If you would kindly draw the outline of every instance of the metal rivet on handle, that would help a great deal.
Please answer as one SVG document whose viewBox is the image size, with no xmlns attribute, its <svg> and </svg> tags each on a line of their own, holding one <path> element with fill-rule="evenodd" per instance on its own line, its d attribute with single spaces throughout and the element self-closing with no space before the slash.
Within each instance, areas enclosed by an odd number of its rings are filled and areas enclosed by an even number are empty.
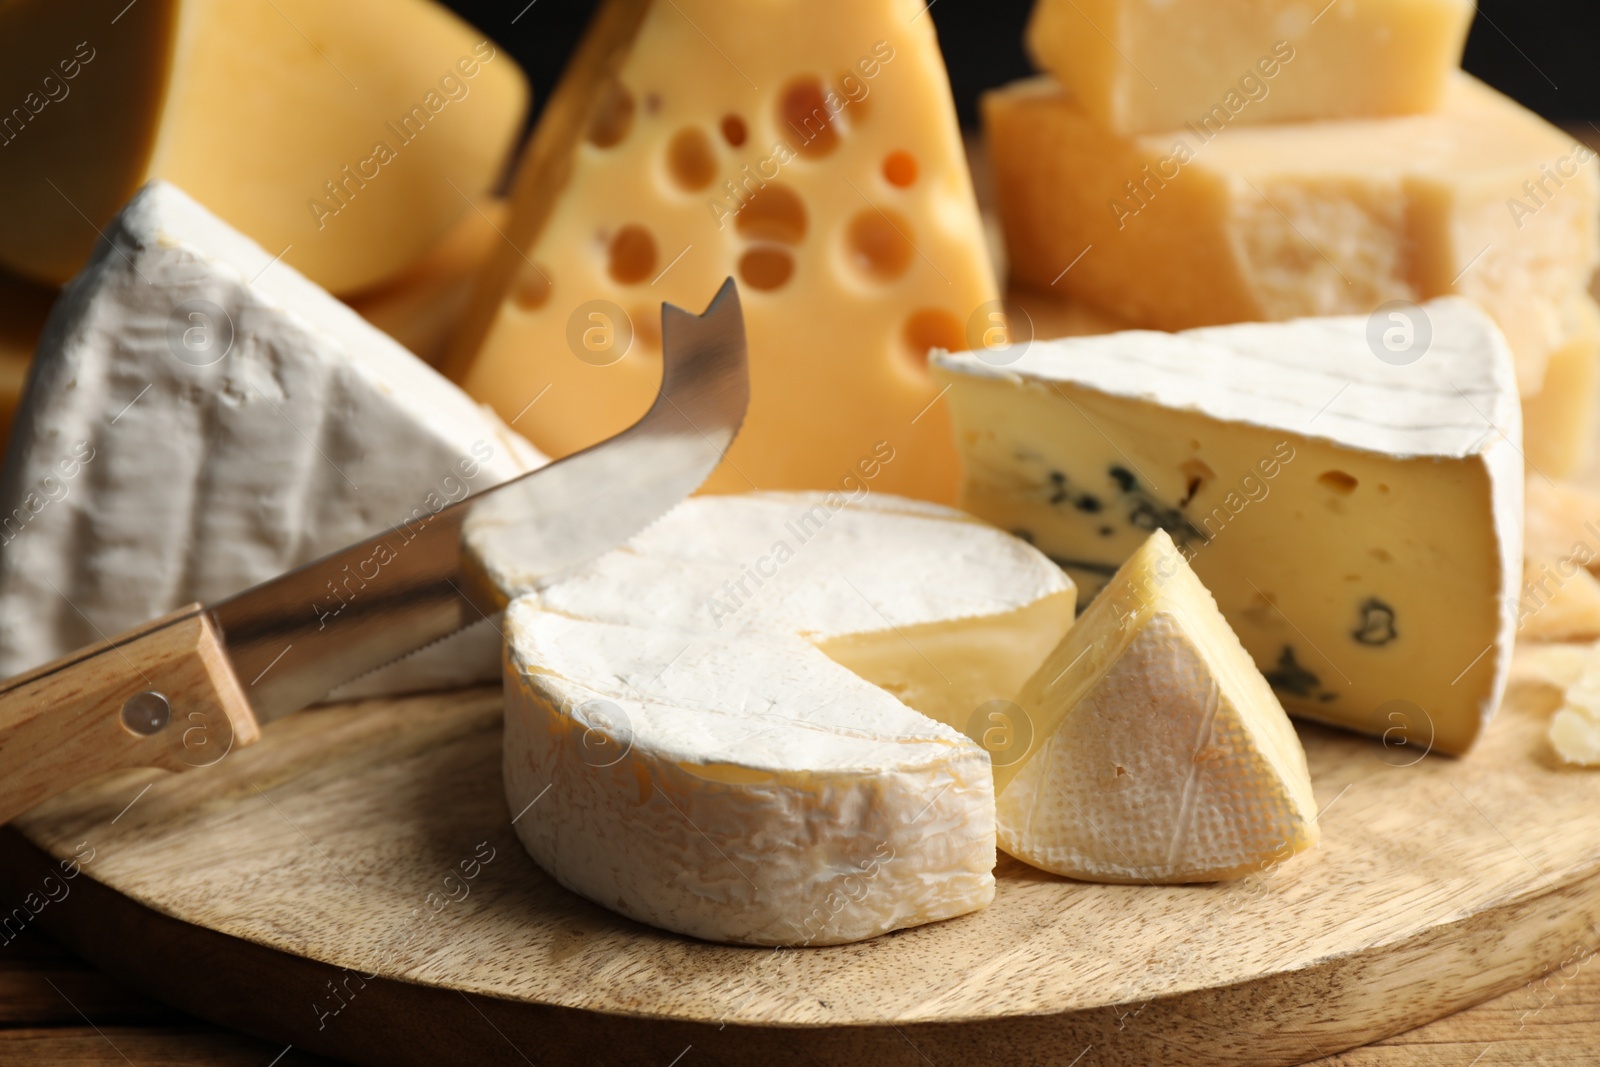
<svg viewBox="0 0 1600 1067">
<path fill-rule="evenodd" d="M 121 715 L 123 725 L 134 733 L 146 736 L 154 735 L 166 727 L 170 719 L 170 703 L 163 694 L 153 691 L 142 691 L 128 698 L 123 705 Z"/>
</svg>

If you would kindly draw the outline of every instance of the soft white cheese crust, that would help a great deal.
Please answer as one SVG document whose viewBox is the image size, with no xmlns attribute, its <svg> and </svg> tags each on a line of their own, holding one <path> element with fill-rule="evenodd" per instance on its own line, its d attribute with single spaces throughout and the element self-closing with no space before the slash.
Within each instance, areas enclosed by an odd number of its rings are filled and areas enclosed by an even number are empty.
<svg viewBox="0 0 1600 1067">
<path fill-rule="evenodd" d="M 1070 588 L 1067 576 L 1027 544 L 960 511 L 939 505 L 871 493 L 852 500 L 843 494 L 772 492 L 692 498 L 620 549 L 552 580 L 516 572 L 514 561 L 488 561 L 492 571 L 507 593 L 536 591 L 547 608 L 612 622 L 730 632 L 799 632 L 814 642 L 856 633 L 1003 613 Z"/>
<path fill-rule="evenodd" d="M 997 349 L 986 354 L 934 352 L 932 362 L 950 372 L 1047 387 L 1059 383 L 1330 442 L 1342 446 L 1398 456 L 1468 457 L 1492 447 L 1491 423 L 1516 450 L 1521 448 L 1521 417 L 1512 356 L 1498 327 L 1473 302 L 1452 296 L 1419 305 L 1432 329 L 1427 350 L 1414 362 L 1400 366 L 1379 360 L 1368 344 L 1369 316 L 1344 316 L 1208 327 L 1173 333 L 1142 330 L 1032 342 L 1011 361 L 1012 349 Z"/>
<path fill-rule="evenodd" d="M 529 445 L 432 369 L 277 258 L 227 226 L 174 186 L 156 181 L 139 192 L 109 226 L 86 267 L 63 291 L 41 338 L 0 484 L 0 676 L 15 674 L 181 606 L 221 598 L 544 462 Z M 487 628 L 460 635 L 360 681 L 353 692 L 371 693 L 493 679 L 499 671 L 498 636 Z M 203 343 L 232 331 L 231 346 L 204 349 Z M 186 331 L 203 348 L 193 353 L 181 343 Z"/>
<path fill-rule="evenodd" d="M 582 621 L 544 611 L 524 597 L 506 612 L 508 650 L 505 779 L 512 811 L 537 803 L 515 828 L 536 861 L 569 888 L 645 923 L 712 940 L 765 945 L 821 945 L 847 942 L 976 910 L 993 899 L 994 785 L 986 752 L 963 736 L 914 712 L 795 637 L 723 639 Z"/>
</svg>

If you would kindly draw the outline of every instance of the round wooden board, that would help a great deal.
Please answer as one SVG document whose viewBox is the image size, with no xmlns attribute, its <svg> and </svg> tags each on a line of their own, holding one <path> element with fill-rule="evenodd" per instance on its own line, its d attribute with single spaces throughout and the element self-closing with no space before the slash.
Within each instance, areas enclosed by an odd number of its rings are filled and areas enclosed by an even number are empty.
<svg viewBox="0 0 1600 1067">
<path fill-rule="evenodd" d="M 138 771 L 84 787 L 28 814 L 4 840 L 20 893 L 41 889 L 60 857 L 93 853 L 65 899 L 44 907 L 37 920 L 93 961 L 193 1013 L 296 1046 L 363 1063 L 611 1063 L 700 1064 L 1138 1064 L 1298 1064 L 1410 1028 L 1509 989 L 1594 939 L 1600 920 L 1600 775 L 1560 769 L 1543 738 L 1554 692 L 1521 684 L 1473 757 L 1458 762 L 1302 725 L 1324 821 L 1321 848 L 1239 883 L 1190 887 L 1097 886 L 1056 879 L 1001 857 L 997 901 L 981 913 L 851 946 L 778 951 L 710 945 L 636 925 L 561 889 L 538 870 L 517 843 L 500 786 L 500 694 L 482 690 L 317 709 L 271 727 L 260 744 L 185 776 Z M 539 818 L 544 797 L 519 817 Z"/>
</svg>

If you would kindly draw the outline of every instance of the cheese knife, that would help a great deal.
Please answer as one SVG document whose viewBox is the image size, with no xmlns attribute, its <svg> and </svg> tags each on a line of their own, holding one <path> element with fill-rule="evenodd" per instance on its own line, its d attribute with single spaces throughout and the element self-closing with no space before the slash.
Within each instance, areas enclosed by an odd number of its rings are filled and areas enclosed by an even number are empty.
<svg viewBox="0 0 1600 1067">
<path fill-rule="evenodd" d="M 551 574 L 592 559 L 636 535 L 699 487 L 733 442 L 746 412 L 749 392 L 744 324 L 737 288 L 729 278 L 701 316 L 664 303 L 662 313 L 663 374 L 657 399 L 639 422 L 597 445 L 400 525 L 211 605 L 194 604 L 0 684 L 0 823 L 89 778 L 114 769 L 151 766 L 176 771 L 214 763 L 234 748 L 256 742 L 264 724 L 313 704 L 335 688 L 498 612 L 505 598 L 473 561 L 462 538 L 475 514 L 494 521 L 479 524 L 496 558 L 513 558 L 530 575 Z"/>
</svg>

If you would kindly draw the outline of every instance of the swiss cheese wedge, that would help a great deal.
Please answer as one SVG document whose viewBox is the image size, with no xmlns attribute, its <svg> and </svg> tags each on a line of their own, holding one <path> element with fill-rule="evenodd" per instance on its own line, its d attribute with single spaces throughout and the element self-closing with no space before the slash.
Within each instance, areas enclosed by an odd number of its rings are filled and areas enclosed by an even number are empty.
<svg viewBox="0 0 1600 1067">
<path fill-rule="evenodd" d="M 709 490 L 833 489 L 885 441 L 899 457 L 883 472 L 880 489 L 922 498 L 953 501 L 957 476 L 947 417 L 924 365 L 930 347 L 967 347 L 970 322 L 992 333 L 1003 321 L 942 60 L 923 0 L 825 0 L 753 4 L 738 0 L 606 0 L 548 105 L 519 169 L 507 237 L 481 280 L 448 369 L 470 394 L 492 405 L 550 455 L 564 456 L 623 429 L 648 409 L 660 378 L 659 304 L 698 306 L 730 275 L 739 281 L 749 341 L 751 405 L 742 430 Z"/>
<path fill-rule="evenodd" d="M 1522 566 L 1523 490 L 1520 413 L 1509 353 L 1495 324 L 1467 301 L 1449 298 L 1411 309 L 1412 348 L 1393 352 L 1367 317 L 1329 318 L 1215 327 L 1172 334 L 1132 331 L 935 358 L 948 384 L 965 466 L 964 507 L 1035 542 L 1093 595 L 1157 527 L 1171 533 L 1290 712 L 1360 730 L 1385 732 L 1390 711 L 1403 706 L 1418 724 L 1417 747 L 1462 754 L 1473 745 L 1502 696 L 1516 623 Z"/>
<path fill-rule="evenodd" d="M 434 0 L 84 0 L 10 0 L 0 10 L 0 149 L 0 265 L 59 285 L 87 260 L 97 234 L 137 189 L 156 178 L 176 183 L 218 215 L 326 288 L 343 294 L 364 289 L 397 274 L 439 240 L 475 197 L 497 184 L 522 124 L 528 98 L 526 80 L 511 57 Z"/>
<path fill-rule="evenodd" d="M 712 940 L 771 945 L 833 944 L 961 914 L 984 906 L 994 894 L 994 782 L 988 755 L 962 732 L 982 723 L 991 702 L 1011 699 L 1071 625 L 1076 594 L 1061 570 L 1019 540 L 949 509 L 862 493 L 705 496 L 688 501 L 624 547 L 558 579 L 519 575 L 516 560 L 483 561 L 503 587 L 528 590 L 507 608 L 505 786 L 518 834 L 536 861 L 563 885 L 642 922 Z"/>
<path fill-rule="evenodd" d="M 995 770 L 999 847 L 1034 866 L 1071 877 L 1096 881 L 1165 883 L 1224 880 L 1263 870 L 1317 843 L 1316 807 L 1304 753 L 1286 713 L 1167 532 L 1158 530 L 1130 557 L 1016 699 L 1032 744 Z"/>
<path fill-rule="evenodd" d="M 1421 301 L 1454 293 L 1474 299 L 1498 321 L 1518 359 L 1518 385 L 1530 395 L 1539 390 L 1548 358 L 1569 336 L 1565 307 L 1586 287 L 1596 264 L 1600 169 L 1592 150 L 1471 77 L 1459 73 L 1450 83 L 1440 107 L 1427 114 L 1394 118 L 1181 129 L 1126 137 L 1107 131 L 1065 90 L 1047 77 L 1021 82 L 985 96 L 983 113 L 1012 273 L 1015 279 L 1079 297 L 1139 325 L 1167 329 L 1316 315 L 1367 314 L 1392 301 Z"/>
<path fill-rule="evenodd" d="M 158 181 L 140 192 L 111 223 L 85 270 L 64 290 L 44 327 L 0 483 L 0 675 L 11 676 L 196 601 L 212 602 L 405 521 L 422 521 L 454 500 L 544 462 L 541 456 L 451 384 L 275 256 L 220 221 L 177 188 Z M 499 634 L 485 623 L 363 678 L 353 694 L 465 684 L 498 676 Z M 353 571 L 305 611 L 335 617 L 367 584 Z"/>
</svg>

